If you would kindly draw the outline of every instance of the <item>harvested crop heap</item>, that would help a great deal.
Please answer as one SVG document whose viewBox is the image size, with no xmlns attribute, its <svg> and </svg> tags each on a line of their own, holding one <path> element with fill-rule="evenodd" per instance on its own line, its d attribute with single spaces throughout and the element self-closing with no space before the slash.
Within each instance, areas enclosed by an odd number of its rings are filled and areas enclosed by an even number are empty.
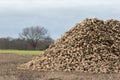
<svg viewBox="0 0 120 80">
<path fill-rule="evenodd" d="M 76 24 L 76 26 L 71 29 L 67 32 L 59 39 L 46 50 L 43 54 L 38 57 L 35 58 L 29 62 L 25 64 L 23 64 L 18 68 L 24 69 L 28 69 L 42 71 L 76 71 L 94 73 L 120 73 L 120 22 L 116 20 L 110 19 L 112 20 L 103 21 L 95 18 L 93 19 L 86 19 L 80 23 Z"/>
</svg>

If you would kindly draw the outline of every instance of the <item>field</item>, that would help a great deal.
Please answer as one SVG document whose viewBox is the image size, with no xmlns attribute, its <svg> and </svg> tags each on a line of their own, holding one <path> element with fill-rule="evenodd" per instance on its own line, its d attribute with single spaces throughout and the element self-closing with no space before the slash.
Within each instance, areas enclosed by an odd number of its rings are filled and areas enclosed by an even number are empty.
<svg viewBox="0 0 120 80">
<path fill-rule="evenodd" d="M 0 53 L 4 53 L 4 54 L 8 53 L 6 54 L 10 53 L 14 54 L 27 55 L 41 55 L 39 54 L 43 53 L 43 51 L 33 50 L 0 50 Z"/>
<path fill-rule="evenodd" d="M 0 50 L 0 80 L 120 80 L 120 74 L 90 74 L 86 73 L 74 72 L 42 72 L 34 71 L 24 70 L 20 70 L 16 69 L 17 66 L 21 64 L 25 63 L 29 61 L 34 57 L 41 54 L 41 52 L 44 52 L 42 51 L 25 51 L 21 50 L 23 51 L 15 50 Z"/>
</svg>

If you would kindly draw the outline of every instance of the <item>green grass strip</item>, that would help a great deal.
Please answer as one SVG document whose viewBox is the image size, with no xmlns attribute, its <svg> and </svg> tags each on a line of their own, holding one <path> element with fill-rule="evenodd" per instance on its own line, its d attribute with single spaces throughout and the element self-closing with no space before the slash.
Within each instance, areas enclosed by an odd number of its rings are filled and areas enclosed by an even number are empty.
<svg viewBox="0 0 120 80">
<path fill-rule="evenodd" d="M 14 54 L 27 55 L 39 55 L 43 53 L 45 51 L 32 50 L 0 50 L 0 53 L 4 54 L 2 53 L 6 54 L 10 53 L 8 54 Z"/>
</svg>

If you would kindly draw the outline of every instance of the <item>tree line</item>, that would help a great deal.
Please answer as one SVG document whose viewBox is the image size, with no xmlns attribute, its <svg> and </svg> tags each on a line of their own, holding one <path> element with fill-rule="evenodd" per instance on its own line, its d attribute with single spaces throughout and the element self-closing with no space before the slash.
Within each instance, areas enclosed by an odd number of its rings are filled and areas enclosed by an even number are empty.
<svg viewBox="0 0 120 80">
<path fill-rule="evenodd" d="M 54 42 L 54 41 L 49 35 L 48 37 L 49 33 L 48 35 L 48 30 L 43 27 L 35 26 L 37 27 L 30 27 L 24 28 L 20 34 L 19 33 L 19 38 L 13 38 L 9 37 L 5 38 L 0 38 L 0 49 L 10 49 L 25 50 L 44 50 L 49 47 L 50 44 Z"/>
</svg>

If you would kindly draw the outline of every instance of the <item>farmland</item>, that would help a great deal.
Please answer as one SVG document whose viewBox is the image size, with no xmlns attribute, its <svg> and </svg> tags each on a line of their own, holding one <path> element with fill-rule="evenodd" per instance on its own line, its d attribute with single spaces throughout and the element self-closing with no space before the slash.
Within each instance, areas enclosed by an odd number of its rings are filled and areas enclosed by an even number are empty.
<svg viewBox="0 0 120 80">
<path fill-rule="evenodd" d="M 13 54 L 26 55 L 41 55 L 39 54 L 43 53 L 43 51 L 35 50 L 0 50 L 0 53 L 5 54 Z"/>
</svg>

